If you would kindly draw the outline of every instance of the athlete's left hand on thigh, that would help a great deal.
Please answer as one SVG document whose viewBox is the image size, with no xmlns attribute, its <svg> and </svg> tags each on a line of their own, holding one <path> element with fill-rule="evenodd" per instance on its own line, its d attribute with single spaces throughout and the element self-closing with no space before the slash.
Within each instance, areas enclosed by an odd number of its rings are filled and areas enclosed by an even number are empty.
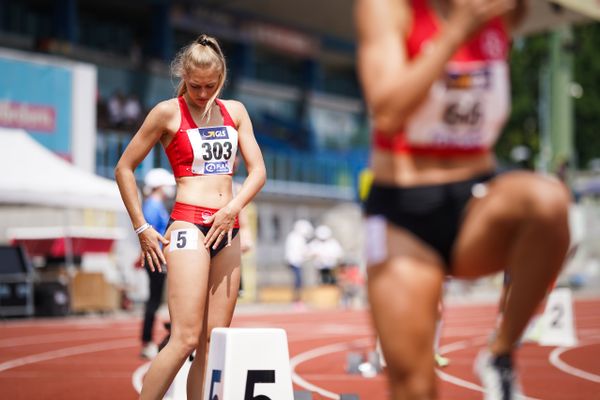
<svg viewBox="0 0 600 400">
<path fill-rule="evenodd" d="M 214 249 L 218 247 L 222 240 L 226 239 L 228 247 L 231 244 L 233 229 L 237 212 L 229 207 L 224 207 L 211 216 L 205 219 L 204 223 L 208 224 L 212 223 L 212 226 L 205 236 L 204 241 L 204 245 L 207 249 L 211 247 Z"/>
</svg>

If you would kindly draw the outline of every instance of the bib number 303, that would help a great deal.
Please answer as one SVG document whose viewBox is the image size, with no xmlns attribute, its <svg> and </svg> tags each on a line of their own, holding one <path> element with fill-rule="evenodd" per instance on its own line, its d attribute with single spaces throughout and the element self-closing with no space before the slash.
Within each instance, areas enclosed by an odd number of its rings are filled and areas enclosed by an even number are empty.
<svg viewBox="0 0 600 400">
<path fill-rule="evenodd" d="M 224 159 L 229 160 L 232 155 L 232 150 L 233 146 L 231 142 L 223 142 L 225 143 L 217 142 L 202 142 L 202 157 L 205 161 L 220 160 Z"/>
</svg>

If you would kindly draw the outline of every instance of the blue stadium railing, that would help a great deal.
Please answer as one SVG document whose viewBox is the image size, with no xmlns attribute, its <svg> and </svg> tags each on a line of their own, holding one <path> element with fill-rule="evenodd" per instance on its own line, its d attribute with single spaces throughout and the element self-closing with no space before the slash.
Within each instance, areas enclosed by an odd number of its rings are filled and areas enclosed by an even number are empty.
<svg viewBox="0 0 600 400">
<path fill-rule="evenodd" d="M 268 175 L 268 184 L 266 189 L 283 194 L 338 198 L 346 200 L 353 200 L 356 196 L 357 175 L 366 166 L 367 158 L 366 151 L 362 149 L 344 152 L 325 151 L 311 152 L 295 150 L 290 148 L 278 150 L 266 148 L 262 151 Z M 98 174 L 112 179 L 114 168 L 122 152 L 130 140 L 130 136 L 110 131 L 101 131 L 97 137 L 96 170 Z M 140 180 L 149 169 L 157 167 L 169 168 L 168 158 L 158 144 L 150 153 L 136 171 L 136 177 Z M 245 176 L 243 164 L 238 172 L 238 176 Z"/>
</svg>

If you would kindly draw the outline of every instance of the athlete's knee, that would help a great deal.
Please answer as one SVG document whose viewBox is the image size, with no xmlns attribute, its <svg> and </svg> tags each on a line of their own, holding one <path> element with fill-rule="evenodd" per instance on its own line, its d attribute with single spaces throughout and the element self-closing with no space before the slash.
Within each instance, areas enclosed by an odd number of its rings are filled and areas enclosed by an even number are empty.
<svg viewBox="0 0 600 400">
<path fill-rule="evenodd" d="M 568 215 L 568 210 L 570 202 L 570 197 L 567 190 L 559 183 L 543 177 L 528 187 L 528 194 L 529 208 L 528 218 L 534 221 L 556 227 L 556 223 L 561 223 L 566 226 Z"/>
<path fill-rule="evenodd" d="M 178 347 L 183 353 L 188 354 L 195 350 L 199 346 L 199 341 L 200 333 L 198 329 L 186 328 L 188 329 L 183 329 L 179 332 L 175 333 L 171 336 L 170 341 L 172 340 L 174 345 Z"/>
<path fill-rule="evenodd" d="M 428 399 L 427 400 L 436 398 L 436 386 L 432 374 L 418 373 L 407 373 L 407 371 L 398 371 L 394 372 L 390 371 L 389 375 L 392 388 L 392 391 L 400 397 L 405 399 L 422 400 Z"/>
<path fill-rule="evenodd" d="M 401 388 L 408 393 L 424 395 L 433 393 L 435 389 L 435 378 L 433 372 L 433 355 L 432 346 L 429 342 L 418 339 L 431 335 L 424 329 L 417 332 L 411 337 L 405 335 L 403 339 L 408 343 L 412 343 L 412 345 L 398 345 L 394 342 L 391 347 L 382 343 L 382 347 L 385 352 L 385 358 L 389 377 L 396 387 Z M 408 398 L 428 398 L 430 397 L 409 396 Z"/>
</svg>

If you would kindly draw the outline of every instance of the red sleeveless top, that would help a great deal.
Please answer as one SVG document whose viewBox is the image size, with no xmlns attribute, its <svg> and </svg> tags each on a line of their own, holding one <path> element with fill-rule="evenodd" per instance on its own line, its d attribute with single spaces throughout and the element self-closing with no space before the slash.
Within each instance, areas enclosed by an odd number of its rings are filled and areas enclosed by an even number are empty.
<svg viewBox="0 0 600 400">
<path fill-rule="evenodd" d="M 206 175 L 233 175 L 233 163 L 237 152 L 238 134 L 236 127 L 230 115 L 222 101 L 216 98 L 216 102 L 223 118 L 223 125 L 199 128 L 193 119 L 186 102 L 181 95 L 178 100 L 181 117 L 181 124 L 174 137 L 165 150 L 175 177 Z"/>
<path fill-rule="evenodd" d="M 447 64 L 444 72 L 433 84 L 424 100 L 405 122 L 404 127 L 392 136 L 385 136 L 376 130 L 373 139 L 374 148 L 401 153 L 447 156 L 466 154 L 476 154 L 488 152 L 495 143 L 508 116 L 510 105 L 510 87 L 507 63 L 509 39 L 504 23 L 500 17 L 488 22 L 467 42 L 460 47 Z M 427 51 L 427 45 L 439 32 L 441 26 L 439 19 L 426 0 L 411 0 L 412 26 L 405 41 L 409 59 L 413 59 L 422 51 Z"/>
</svg>

